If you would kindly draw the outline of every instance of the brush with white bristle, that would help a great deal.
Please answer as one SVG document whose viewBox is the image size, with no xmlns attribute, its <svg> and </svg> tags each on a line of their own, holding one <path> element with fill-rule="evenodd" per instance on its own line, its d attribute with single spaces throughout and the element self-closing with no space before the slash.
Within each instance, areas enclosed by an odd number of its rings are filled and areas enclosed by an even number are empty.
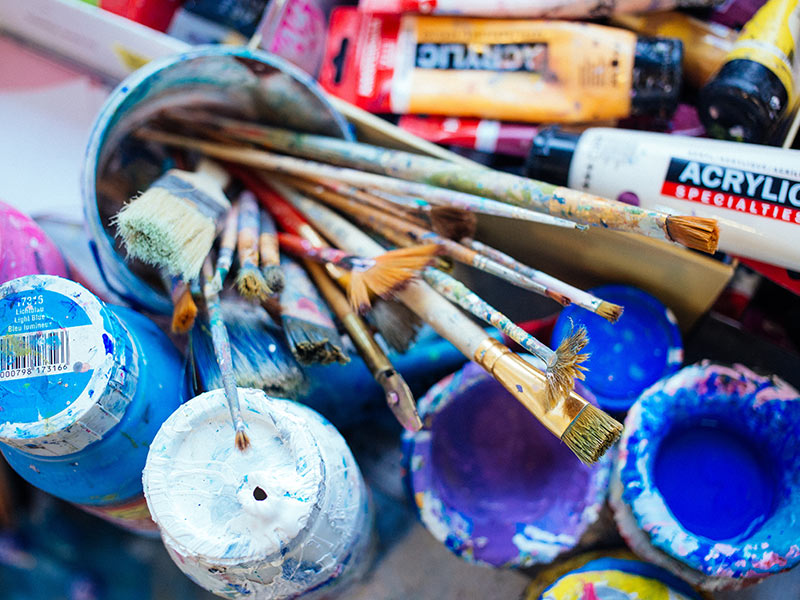
<svg viewBox="0 0 800 600">
<path fill-rule="evenodd" d="M 154 182 L 147 190 L 126 204 L 114 218 L 114 224 L 129 256 L 160 268 L 170 275 L 179 276 L 188 281 L 197 277 L 216 237 L 218 222 L 224 213 L 230 209 L 230 204 L 223 191 L 229 180 L 227 173 L 212 161 L 202 160 L 194 173 L 172 168 Z"/>
</svg>

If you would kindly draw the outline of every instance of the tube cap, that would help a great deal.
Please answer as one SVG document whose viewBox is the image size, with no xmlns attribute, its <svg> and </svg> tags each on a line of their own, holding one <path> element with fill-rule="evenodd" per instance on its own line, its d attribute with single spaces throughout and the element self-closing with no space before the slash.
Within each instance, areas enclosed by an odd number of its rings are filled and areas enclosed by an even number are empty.
<svg viewBox="0 0 800 600">
<path fill-rule="evenodd" d="M 676 110 L 680 94 L 682 75 L 683 45 L 680 40 L 670 38 L 650 37 L 638 37 L 636 44 L 633 72 L 631 115 L 654 115 L 667 117 Z"/>
<path fill-rule="evenodd" d="M 726 63 L 712 80 L 700 90 L 698 107 L 701 121 L 713 137 L 753 143 L 764 142 L 773 127 L 785 111 L 788 104 L 788 93 L 778 77 L 766 67 L 754 61 L 743 59 L 738 59 Z"/>
<path fill-rule="evenodd" d="M 548 127 L 543 129 L 537 134 L 532 143 L 530 153 L 526 162 L 525 171 L 527 176 L 557 185 L 567 185 L 571 160 L 576 150 L 580 134 L 570 133 L 563 131 L 557 127 Z"/>
</svg>

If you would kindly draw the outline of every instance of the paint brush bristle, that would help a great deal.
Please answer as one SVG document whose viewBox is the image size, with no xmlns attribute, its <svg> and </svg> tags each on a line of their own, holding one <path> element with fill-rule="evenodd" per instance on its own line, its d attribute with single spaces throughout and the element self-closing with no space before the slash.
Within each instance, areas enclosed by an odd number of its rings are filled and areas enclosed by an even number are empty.
<svg viewBox="0 0 800 600">
<path fill-rule="evenodd" d="M 423 324 L 422 320 L 416 314 L 403 304 L 395 301 L 377 298 L 373 303 L 369 316 L 372 320 L 376 328 L 387 343 L 395 350 L 400 353 L 406 352 L 414 342 Z"/>
<path fill-rule="evenodd" d="M 596 311 L 597 314 L 612 323 L 616 323 L 623 313 L 623 307 L 606 301 L 601 302 Z"/>
<path fill-rule="evenodd" d="M 554 406 L 560 397 L 571 393 L 574 388 L 574 379 L 585 379 L 584 371 L 588 369 L 580 364 L 584 362 L 589 358 L 589 354 L 581 353 L 589 341 L 585 327 L 581 326 L 575 331 L 571 331 L 569 335 L 563 339 L 555 351 L 553 363 L 547 366 L 546 374 L 548 381 L 549 407 Z"/>
<path fill-rule="evenodd" d="M 237 430 L 235 434 L 235 445 L 239 451 L 243 451 L 247 449 L 250 445 L 250 441 L 245 431 L 241 430 Z"/>
<path fill-rule="evenodd" d="M 713 254 L 717 250 L 719 239 L 719 227 L 715 219 L 691 216 L 667 216 L 666 221 L 667 233 L 672 240 L 687 247 Z"/>
<path fill-rule="evenodd" d="M 328 328 L 297 318 L 284 316 L 282 320 L 285 333 L 296 359 L 303 365 L 309 365 L 317 363 L 324 365 L 337 362 L 345 365 L 349 360 L 346 353 L 338 343 L 340 339 L 338 332 L 332 328 Z"/>
<path fill-rule="evenodd" d="M 284 277 L 279 265 L 270 265 L 262 267 L 262 273 L 265 282 L 271 294 L 278 294 L 283 290 L 284 284 Z"/>
<path fill-rule="evenodd" d="M 457 208 L 440 206 L 432 206 L 429 215 L 432 228 L 438 234 L 451 239 L 458 241 L 466 237 L 471 238 L 475 235 L 477 224 L 477 218 L 474 212 L 465 211 Z"/>
<path fill-rule="evenodd" d="M 186 334 L 193 328 L 198 310 L 191 293 L 189 286 L 185 286 L 173 310 L 171 325 L 172 332 L 178 334 Z"/>
<path fill-rule="evenodd" d="M 622 425 L 607 414 L 590 404 L 586 404 L 579 414 L 573 419 L 566 431 L 562 434 L 561 439 L 578 457 L 584 464 L 593 464 L 618 440 L 622 433 L 623 429 Z"/>
<path fill-rule="evenodd" d="M 239 292 L 246 299 L 256 300 L 266 298 L 270 289 L 261 271 L 257 267 L 251 266 L 246 267 L 240 267 L 237 273 L 236 280 L 236 285 Z"/>
</svg>

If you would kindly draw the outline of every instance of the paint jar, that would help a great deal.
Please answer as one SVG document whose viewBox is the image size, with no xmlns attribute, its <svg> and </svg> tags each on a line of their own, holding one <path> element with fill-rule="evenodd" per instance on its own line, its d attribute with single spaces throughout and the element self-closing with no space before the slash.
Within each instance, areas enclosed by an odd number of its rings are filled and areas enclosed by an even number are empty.
<svg viewBox="0 0 800 600">
<path fill-rule="evenodd" d="M 651 295 L 637 288 L 621 285 L 603 285 L 589 291 L 603 300 L 623 306 L 624 312 L 616 324 L 573 304 L 562 310 L 554 326 L 551 345 L 555 348 L 570 332 L 573 327 L 586 326 L 589 342 L 584 351 L 591 356 L 584 364 L 588 369 L 584 385 L 592 392 L 601 408 L 613 412 L 625 412 L 644 390 L 662 378 L 678 370 L 684 358 L 680 331 L 672 311 Z"/>
<path fill-rule="evenodd" d="M 695 586 L 708 591 L 739 588 L 800 563 L 797 524 L 800 520 L 800 397 L 797 391 L 776 377 L 762 377 L 739 365 L 731 367 L 703 362 L 685 368 L 647 390 L 628 413 L 611 487 L 611 503 L 621 535 L 638 555 L 669 570 Z"/>
<path fill-rule="evenodd" d="M 540 593 L 539 577 L 526 589 L 525 600 L 598 600 L 602 599 L 625 600 L 702 600 L 701 596 L 686 583 L 658 566 L 636 560 L 633 556 L 628 557 L 623 553 L 612 553 L 608 556 L 604 556 L 600 553 L 589 553 L 574 558 L 566 563 L 579 565 L 558 577 Z"/>
<path fill-rule="evenodd" d="M 87 224 L 97 262 L 109 288 L 131 304 L 155 313 L 170 314 L 172 305 L 155 269 L 137 262 L 127 263 L 110 222 L 123 203 L 153 182 L 164 171 L 163 157 L 155 156 L 128 134 L 163 110 L 176 107 L 205 106 L 260 122 L 276 124 L 287 128 L 352 139 L 343 117 L 334 109 L 311 77 L 276 56 L 242 47 L 205 46 L 153 61 L 130 75 L 111 93 L 95 121 L 88 144 L 82 177 L 82 193 Z M 98 186 L 98 182 L 120 173 L 112 186 Z M 109 187 L 114 195 L 113 201 L 107 194 Z"/>
<path fill-rule="evenodd" d="M 471 362 L 432 387 L 417 404 L 424 426 L 420 432 L 404 434 L 404 449 L 409 487 L 423 522 L 433 536 L 458 556 L 470 562 L 500 567 L 522 567 L 550 562 L 561 554 L 596 540 L 596 532 L 602 525 L 600 515 L 605 502 L 612 459 L 608 454 L 592 467 L 580 463 L 566 446 L 550 433 L 505 389 L 475 363 Z"/>
<path fill-rule="evenodd" d="M 14 470 L 32 485 L 133 531 L 154 531 L 142 494 L 141 476 L 149 445 L 161 424 L 186 396 L 182 358 L 165 334 L 148 319 L 127 308 L 104 304 L 83 287 L 67 279 L 46 275 L 28 275 L 0 285 L 0 440 L 3 454 Z"/>
<path fill-rule="evenodd" d="M 34 220 L 6 204 L 0 201 L 0 283 L 31 274 L 48 274 L 67 277 L 67 267 L 63 257 L 53 242 Z"/>
<path fill-rule="evenodd" d="M 151 446 L 143 478 L 146 500 L 169 554 L 183 572 L 202 587 L 222 597 L 236 599 L 249 595 L 259 599 L 321 598 L 338 591 L 366 571 L 372 546 L 372 516 L 368 492 L 351 452 L 337 430 L 316 412 L 292 401 L 271 398 L 259 390 L 239 388 L 239 398 L 251 445 L 244 453 L 234 447 L 234 431 L 223 390 L 212 390 L 185 403 L 164 423 Z"/>
</svg>

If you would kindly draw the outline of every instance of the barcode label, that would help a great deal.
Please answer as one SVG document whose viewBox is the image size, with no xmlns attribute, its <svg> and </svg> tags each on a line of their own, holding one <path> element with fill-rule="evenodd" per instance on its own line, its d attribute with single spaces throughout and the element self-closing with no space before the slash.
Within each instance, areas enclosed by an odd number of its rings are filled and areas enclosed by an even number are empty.
<svg viewBox="0 0 800 600">
<path fill-rule="evenodd" d="M 68 331 L 64 329 L 54 330 L 4 336 L 0 338 L 0 379 L 15 379 L 28 376 L 45 375 L 51 373 L 66 371 L 70 363 L 70 343 Z"/>
</svg>

